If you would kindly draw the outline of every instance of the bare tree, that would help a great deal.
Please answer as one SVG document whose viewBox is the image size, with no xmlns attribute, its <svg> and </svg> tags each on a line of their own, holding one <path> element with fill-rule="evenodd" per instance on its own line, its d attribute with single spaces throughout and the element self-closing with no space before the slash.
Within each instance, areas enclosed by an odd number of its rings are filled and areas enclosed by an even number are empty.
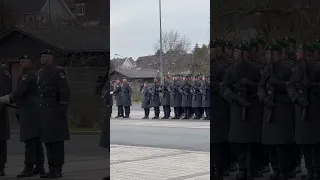
<svg viewBox="0 0 320 180">
<path fill-rule="evenodd" d="M 188 53 L 191 49 L 190 50 L 191 41 L 185 36 L 180 35 L 177 31 L 173 30 L 170 30 L 170 31 L 163 33 L 162 46 L 163 51 L 164 55 L 163 60 L 164 58 L 164 71 L 171 71 L 177 69 L 176 67 L 178 67 L 182 70 L 183 69 L 183 65 L 187 65 L 184 67 L 188 67 L 188 63 L 184 62 L 184 58 Z M 160 45 L 160 40 L 158 40 L 157 44 L 155 44 L 154 48 L 156 52 L 156 56 L 158 57 L 159 53 Z M 154 58 L 152 63 L 160 65 L 159 58 Z"/>
</svg>

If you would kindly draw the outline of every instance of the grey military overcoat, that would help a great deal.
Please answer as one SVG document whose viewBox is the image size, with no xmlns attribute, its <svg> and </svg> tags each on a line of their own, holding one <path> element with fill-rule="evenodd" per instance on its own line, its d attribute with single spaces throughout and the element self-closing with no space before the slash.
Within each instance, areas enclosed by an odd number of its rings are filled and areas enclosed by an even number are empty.
<svg viewBox="0 0 320 180">
<path fill-rule="evenodd" d="M 259 83 L 261 74 L 260 71 L 260 67 L 256 66 L 251 62 L 245 62 L 243 63 L 236 63 L 230 67 L 226 75 L 224 80 L 221 84 L 221 94 L 225 99 L 229 101 L 230 105 L 230 122 L 229 137 L 229 141 L 235 143 L 244 143 L 261 142 L 262 124 L 263 105 L 260 100 L 257 93 L 257 87 Z M 232 94 L 236 94 L 249 102 L 250 106 L 243 111 L 243 107 L 229 100 L 228 97 Z M 240 83 L 241 78 L 246 78 L 252 83 L 251 85 L 245 84 Z"/>
<path fill-rule="evenodd" d="M 141 108 L 145 109 L 149 109 L 150 107 L 150 98 L 149 87 L 143 87 L 141 91 L 142 98 L 141 102 L 142 100 Z"/>
<path fill-rule="evenodd" d="M 309 106 L 306 109 L 306 113 L 305 120 L 302 120 L 302 116 L 303 108 L 299 105 L 295 103 L 295 144 L 320 144 L 320 123 L 319 119 L 320 113 L 320 67 L 314 60 L 304 66 L 301 64 L 295 67 L 291 79 L 288 83 L 288 92 L 293 102 L 296 103 L 296 100 L 300 97 L 304 97 L 304 91 L 307 91 L 308 97 L 306 100 L 309 102 Z M 315 85 L 308 87 L 304 87 L 304 83 L 306 80 L 311 82 Z M 308 73 L 308 77 L 304 78 L 306 69 Z"/>
<path fill-rule="evenodd" d="M 164 84 L 162 86 L 160 95 L 161 103 L 162 106 L 170 106 L 170 94 L 168 89 L 170 84 L 171 83 L 167 80 L 165 80 Z"/>
<path fill-rule="evenodd" d="M 180 87 L 179 81 L 175 80 L 173 80 L 170 84 L 169 88 L 170 96 L 170 106 L 173 107 L 181 107 L 181 103 L 182 99 L 181 93 L 179 91 L 179 85 Z"/>
<path fill-rule="evenodd" d="M 122 98 L 122 88 L 121 84 L 117 84 L 115 87 L 113 94 L 115 97 L 116 102 L 116 106 L 121 106 L 123 105 Z"/>
<path fill-rule="evenodd" d="M 210 106 L 210 82 L 208 81 L 203 81 L 202 83 L 201 81 L 200 91 L 202 95 L 202 107 L 207 108 L 211 107 Z"/>
<path fill-rule="evenodd" d="M 158 83 L 154 83 L 149 87 L 150 99 L 150 106 L 153 107 L 157 107 L 161 106 L 160 97 L 160 85 Z"/>
<path fill-rule="evenodd" d="M 191 86 L 190 82 L 187 80 L 183 80 L 185 81 L 182 81 L 180 85 L 179 90 L 182 96 L 181 107 L 191 107 L 192 105 L 192 101 Z"/>
<path fill-rule="evenodd" d="M 262 143 L 266 145 L 272 145 L 287 144 L 294 143 L 294 110 L 294 106 L 287 92 L 286 85 L 285 83 L 289 81 L 292 73 L 291 66 L 285 62 L 281 61 L 274 65 L 274 77 L 283 82 L 283 86 L 275 87 L 275 105 L 273 109 L 272 116 L 272 122 L 266 122 L 270 108 L 264 107 L 263 121 L 262 132 Z M 269 81 L 270 77 L 270 69 L 269 65 L 264 68 L 262 73 L 261 80 L 259 84 L 258 91 L 259 98 L 262 100 L 265 98 L 270 98 L 270 88 L 271 86 Z"/>
<path fill-rule="evenodd" d="M 38 113 L 39 109 L 38 106 L 39 106 L 37 94 L 37 75 L 35 71 L 31 70 L 26 70 L 21 73 L 18 79 L 17 88 L 12 94 L 12 100 L 18 105 L 18 109 L 20 128 L 20 141 L 23 142 L 27 140 L 40 137 L 40 125 Z"/>
<path fill-rule="evenodd" d="M 191 93 L 192 91 L 192 107 L 196 108 L 198 107 L 202 107 L 202 95 L 200 91 L 200 85 L 201 85 L 200 81 L 193 81 L 192 86 Z"/>
<path fill-rule="evenodd" d="M 40 70 L 39 73 L 37 85 L 38 85 L 39 108 L 40 128 L 40 138 L 43 143 L 59 142 L 70 139 L 69 126 L 67 116 L 68 105 L 70 96 L 70 91 L 68 81 L 66 78 L 66 72 L 61 68 L 59 68 L 53 64 L 49 66 Z"/>
<path fill-rule="evenodd" d="M 132 98 L 131 100 L 132 96 L 131 98 L 132 94 L 132 90 L 130 84 L 126 83 L 125 83 L 123 84 L 122 85 L 122 98 L 121 96 L 122 101 L 122 105 L 125 107 L 133 106 L 132 105 Z"/>
</svg>

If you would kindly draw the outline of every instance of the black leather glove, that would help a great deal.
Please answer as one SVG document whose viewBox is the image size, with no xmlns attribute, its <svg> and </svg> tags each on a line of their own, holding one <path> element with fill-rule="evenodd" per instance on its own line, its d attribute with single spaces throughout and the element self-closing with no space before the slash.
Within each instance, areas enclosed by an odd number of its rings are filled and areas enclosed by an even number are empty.
<svg viewBox="0 0 320 180">
<path fill-rule="evenodd" d="M 250 103 L 245 99 L 240 96 L 238 96 L 234 98 L 234 102 L 240 106 L 242 107 L 246 107 L 250 106 Z"/>
<path fill-rule="evenodd" d="M 309 103 L 305 98 L 301 97 L 300 96 L 297 100 L 297 104 L 301 106 L 302 107 L 306 107 L 310 104 Z"/>
<path fill-rule="evenodd" d="M 270 109 L 276 105 L 272 102 L 272 100 L 268 98 L 264 98 L 263 101 L 263 102 L 265 106 L 266 107 Z"/>
</svg>

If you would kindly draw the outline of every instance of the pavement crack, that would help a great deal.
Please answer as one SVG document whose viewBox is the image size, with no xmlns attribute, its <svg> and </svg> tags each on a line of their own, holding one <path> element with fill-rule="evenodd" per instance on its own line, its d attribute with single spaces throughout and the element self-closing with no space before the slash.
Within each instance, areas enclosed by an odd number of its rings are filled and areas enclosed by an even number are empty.
<svg viewBox="0 0 320 180">
<path fill-rule="evenodd" d="M 185 179 L 197 177 L 207 175 L 209 174 L 210 176 L 210 171 L 205 171 L 207 172 L 201 172 L 188 175 L 181 176 L 167 179 L 165 180 L 185 180 Z"/>
<path fill-rule="evenodd" d="M 144 157 L 136 159 L 128 160 L 123 160 L 115 162 L 110 162 L 110 165 L 114 165 L 119 164 L 130 162 L 140 161 L 154 159 L 166 157 L 181 155 L 186 154 L 190 154 L 194 152 L 176 152 L 178 153 L 174 153 L 163 155 L 157 155 L 149 157 Z"/>
</svg>

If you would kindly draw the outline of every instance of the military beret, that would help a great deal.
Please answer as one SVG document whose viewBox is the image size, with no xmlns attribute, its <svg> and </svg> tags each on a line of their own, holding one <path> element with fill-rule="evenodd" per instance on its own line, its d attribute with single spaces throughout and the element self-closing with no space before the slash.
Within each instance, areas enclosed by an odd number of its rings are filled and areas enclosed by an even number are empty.
<svg viewBox="0 0 320 180">
<path fill-rule="evenodd" d="M 54 55 L 54 52 L 50 49 L 45 49 L 47 50 L 43 50 L 40 54 L 40 55 L 45 54 L 50 55 Z"/>
<path fill-rule="evenodd" d="M 314 48 L 312 44 L 308 43 L 304 44 L 303 44 L 299 46 L 299 49 L 305 51 L 310 51 L 314 52 Z"/>
<path fill-rule="evenodd" d="M 296 43 L 296 39 L 293 37 L 285 37 L 283 40 L 287 41 L 289 43 Z"/>
<path fill-rule="evenodd" d="M 19 60 L 24 59 L 29 59 L 33 61 L 34 59 L 34 57 L 32 55 L 28 54 L 22 56 L 21 57 L 20 55 Z"/>
<path fill-rule="evenodd" d="M 279 40 L 275 42 L 280 45 L 284 48 L 289 47 L 289 45 L 287 41 L 283 40 Z"/>
<path fill-rule="evenodd" d="M 243 51 L 250 51 L 250 47 L 246 44 L 244 44 L 240 45 L 235 46 L 234 50 L 235 49 L 237 49 Z"/>
<path fill-rule="evenodd" d="M 259 45 L 258 41 L 255 39 L 251 39 L 250 44 L 251 47 L 258 47 Z"/>
<path fill-rule="evenodd" d="M 310 44 L 312 45 L 315 50 L 320 50 L 320 43 L 318 42 L 311 42 Z"/>
<path fill-rule="evenodd" d="M 144 82 L 144 84 L 148 84 L 148 82 Z"/>
<path fill-rule="evenodd" d="M 206 78 L 209 78 L 211 76 L 207 75 L 206 74 Z"/>
<path fill-rule="evenodd" d="M 282 51 L 283 47 L 281 45 L 277 44 L 269 44 L 266 49 L 266 50 L 273 51 L 278 51 L 278 52 Z"/>
</svg>

